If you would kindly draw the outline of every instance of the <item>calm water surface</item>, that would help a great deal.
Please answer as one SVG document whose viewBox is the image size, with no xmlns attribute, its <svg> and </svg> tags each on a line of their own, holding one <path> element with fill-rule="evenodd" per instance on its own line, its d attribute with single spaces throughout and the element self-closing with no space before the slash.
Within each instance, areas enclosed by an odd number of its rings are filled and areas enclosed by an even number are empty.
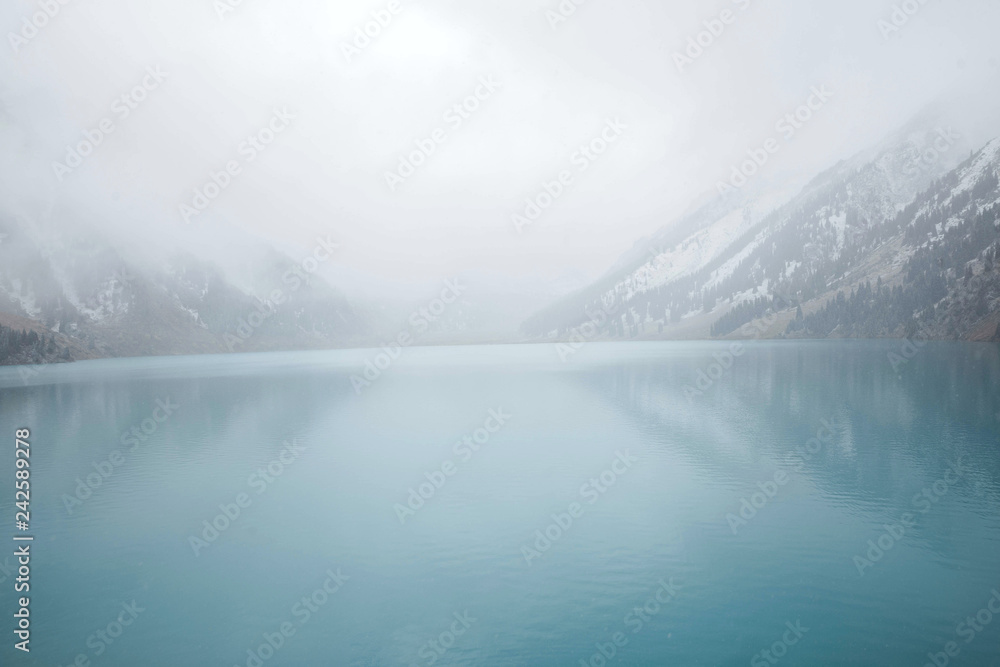
<svg viewBox="0 0 1000 667">
<path fill-rule="evenodd" d="M 889 363 L 900 342 L 753 342 L 735 359 L 718 343 L 590 344 L 563 363 L 554 346 L 410 349 L 358 395 L 350 381 L 376 353 L 362 351 L 97 361 L 47 368 L 25 380 L 23 369 L 0 368 L 0 436 L 8 442 L 1 459 L 0 603 L 6 619 L 0 665 L 69 665 L 82 654 L 94 665 L 153 666 L 520 665 L 925 665 L 997 666 L 1000 660 L 1000 592 L 1000 357 L 997 346 L 930 343 L 904 364 Z M 32 430 L 32 652 L 26 656 L 12 647 L 13 441 L 17 427 Z"/>
</svg>

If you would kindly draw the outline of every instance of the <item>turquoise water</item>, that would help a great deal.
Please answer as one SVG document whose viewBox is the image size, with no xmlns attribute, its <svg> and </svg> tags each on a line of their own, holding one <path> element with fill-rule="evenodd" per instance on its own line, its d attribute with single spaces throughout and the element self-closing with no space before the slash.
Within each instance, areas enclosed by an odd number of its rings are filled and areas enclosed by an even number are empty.
<svg viewBox="0 0 1000 667">
<path fill-rule="evenodd" d="M 41 369 L 0 369 L 0 435 L 11 444 L 0 459 L 2 540 L 13 545 L 14 429 L 31 429 L 32 468 L 31 654 L 15 651 L 8 619 L 0 665 L 70 665 L 81 655 L 91 664 L 145 667 L 189 665 L 821 665 L 1000 665 L 1000 594 L 1000 509 L 1000 357 L 997 346 L 935 343 L 903 356 L 900 342 L 754 342 L 730 359 L 723 343 L 589 344 L 563 362 L 554 345 L 408 349 L 358 394 L 350 381 L 377 352 L 365 351 L 94 361 Z M 0 569 L 0 609 L 9 620 L 16 604 L 10 576 Z"/>
</svg>

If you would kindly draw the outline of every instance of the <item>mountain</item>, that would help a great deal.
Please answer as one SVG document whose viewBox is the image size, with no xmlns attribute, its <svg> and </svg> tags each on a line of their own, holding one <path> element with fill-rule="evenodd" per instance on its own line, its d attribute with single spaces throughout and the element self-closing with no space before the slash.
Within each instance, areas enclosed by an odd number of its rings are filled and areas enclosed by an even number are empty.
<svg viewBox="0 0 1000 667">
<path fill-rule="evenodd" d="M 0 217 L 0 324 L 14 331 L 33 332 L 51 340 L 51 345 L 18 344 L 19 352 L 0 353 L 0 363 L 28 363 L 99 357 L 162 355 L 335 347 L 356 344 L 371 334 L 370 316 L 354 307 L 345 296 L 283 254 L 269 248 L 257 248 L 254 286 L 237 286 L 219 266 L 188 253 L 176 252 L 155 263 L 141 254 L 120 251 L 96 229 L 79 225 L 70 230 L 45 228 Z"/>
<path fill-rule="evenodd" d="M 928 127 L 921 118 L 879 146 L 840 163 L 814 178 L 803 190 L 778 206 L 761 206 L 762 199 L 737 190 L 713 200 L 630 251 L 605 278 L 533 315 L 522 328 L 531 338 L 563 338 L 581 333 L 587 338 L 846 337 L 996 338 L 999 293 L 996 273 L 999 140 L 994 140 L 956 166 L 956 160 L 966 141 L 947 126 Z"/>
<path fill-rule="evenodd" d="M 400 295 L 394 302 L 366 300 L 361 307 L 324 279 L 318 265 L 333 256 L 332 240 L 319 239 L 313 258 L 296 259 L 265 242 L 228 229 L 217 230 L 214 251 L 191 244 L 116 235 L 88 223 L 84 214 L 69 227 L 0 213 L 0 364 L 32 364 L 88 358 L 380 346 L 406 332 L 416 345 L 517 342 L 562 339 L 682 339 L 764 337 L 910 337 L 981 340 L 1000 340 L 1000 292 L 998 223 L 1000 138 L 971 152 L 968 141 L 937 120 L 920 118 L 868 151 L 837 163 L 796 190 L 786 181 L 753 180 L 743 188 L 704 198 L 687 214 L 639 242 L 597 281 L 562 298 L 566 286 L 583 282 L 572 274 L 547 283 L 526 279 L 521 284 L 481 271 L 433 287 L 424 298 Z M 532 308 L 540 308 L 517 329 L 516 324 Z"/>
<path fill-rule="evenodd" d="M 1000 243 L 1000 193 L 998 175 L 1000 168 L 1000 137 L 933 184 L 880 230 L 880 238 L 888 239 L 884 245 L 895 250 L 894 272 L 876 263 L 872 268 L 856 261 L 835 298 L 828 300 L 820 309 L 789 324 L 788 334 L 824 337 L 831 335 L 859 337 L 895 336 L 946 339 L 1000 340 L 1000 271 L 996 270 Z"/>
</svg>

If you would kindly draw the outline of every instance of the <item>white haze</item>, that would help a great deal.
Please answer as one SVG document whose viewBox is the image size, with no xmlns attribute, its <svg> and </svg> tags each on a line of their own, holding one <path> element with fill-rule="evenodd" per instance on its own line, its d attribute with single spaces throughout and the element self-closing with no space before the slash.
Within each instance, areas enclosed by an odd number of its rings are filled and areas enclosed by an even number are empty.
<svg viewBox="0 0 1000 667">
<path fill-rule="evenodd" d="M 554 31 L 545 15 L 558 0 L 402 0 L 402 10 L 372 44 L 348 64 L 341 46 L 388 1 L 275 2 L 245 0 L 221 19 L 213 0 L 72 0 L 15 55 L 7 37 L 0 51 L 1 212 L 29 225 L 97 225 L 135 256 L 150 260 L 179 245 L 215 259 L 233 273 L 252 272 L 253 249 L 239 239 L 258 237 L 294 255 L 310 252 L 316 236 L 329 234 L 342 245 L 335 262 L 324 269 L 328 278 L 350 294 L 372 298 L 411 293 L 449 276 L 464 275 L 503 292 L 564 292 L 601 274 L 638 239 L 677 219 L 695 201 L 711 195 L 746 151 L 774 135 L 774 121 L 804 102 L 812 86 L 826 85 L 835 96 L 769 164 L 764 179 L 801 181 L 880 140 L 934 101 L 992 110 L 997 107 L 1000 5 L 993 0 L 929 1 L 897 32 L 885 39 L 876 23 L 892 14 L 894 3 L 870 0 L 749 2 L 672 2 L 589 0 Z M 177 208 L 231 159 L 246 136 L 264 127 L 275 109 L 287 108 L 297 117 L 206 211 L 185 226 Z M 510 217 L 562 169 L 570 169 L 572 153 L 615 117 L 628 125 L 623 134 L 529 230 L 517 234 Z M 428 136 L 451 105 L 473 92 L 482 76 L 492 76 L 502 86 L 393 194 L 383 176 L 417 140 Z M 80 167 L 59 183 L 51 165 L 106 116 L 118 127 Z M 672 56 L 724 8 L 738 19 L 681 75 Z M 170 76 L 124 121 L 112 114 L 112 103 L 157 65 Z M 16 32 L 37 4 L 10 0 L 0 10 L 0 33 Z"/>
</svg>

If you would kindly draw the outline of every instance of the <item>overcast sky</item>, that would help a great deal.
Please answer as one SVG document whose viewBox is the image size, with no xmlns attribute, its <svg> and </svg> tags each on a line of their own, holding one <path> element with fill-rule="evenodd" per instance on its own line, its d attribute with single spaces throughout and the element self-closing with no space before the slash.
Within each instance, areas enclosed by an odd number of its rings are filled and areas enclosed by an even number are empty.
<svg viewBox="0 0 1000 667">
<path fill-rule="evenodd" d="M 304 253 L 318 234 L 330 234 L 343 245 L 337 263 L 341 273 L 387 287 L 474 271 L 526 279 L 600 275 L 637 239 L 672 221 L 725 177 L 748 150 L 777 135 L 775 121 L 807 100 L 812 86 L 826 86 L 833 96 L 764 169 L 762 177 L 807 176 L 878 141 L 937 97 L 960 89 L 1000 90 L 1000 4 L 993 0 L 929 0 L 891 35 L 878 21 L 892 21 L 894 2 L 880 0 L 655 2 L 636 0 L 586 0 L 564 21 L 552 21 L 559 0 L 400 0 L 397 14 L 389 1 L 247 1 L 221 12 L 224 0 L 71 0 L 35 34 L 23 22 L 41 9 L 37 3 L 7 0 L 0 11 L 0 79 L 3 210 L 6 214 L 73 224 L 74 215 L 114 226 L 159 247 L 164 236 L 193 244 L 193 233 L 216 239 L 235 226 Z M 565 169 L 573 180 L 535 223 L 518 234 L 510 218 Z M 209 207 L 185 224 L 178 209 L 231 160 L 241 171 Z M 58 179 L 52 165 L 107 117 L 116 128 L 80 166 Z M 417 170 L 391 191 L 384 175 L 439 127 L 443 141 Z M 699 57 L 679 71 L 674 55 L 725 9 L 730 22 Z M 621 133 L 583 172 L 573 155 L 616 118 Z M 295 116 L 251 162 L 240 143 L 272 124 L 276 108 Z M 124 119 L 115 101 L 141 83 L 149 66 L 166 75 Z M 374 13 L 392 19 L 365 48 L 344 52 Z M 478 90 L 482 99 L 460 124 L 446 119 L 447 110 Z M 492 92 L 479 83 L 484 76 L 496 83 Z"/>
</svg>

